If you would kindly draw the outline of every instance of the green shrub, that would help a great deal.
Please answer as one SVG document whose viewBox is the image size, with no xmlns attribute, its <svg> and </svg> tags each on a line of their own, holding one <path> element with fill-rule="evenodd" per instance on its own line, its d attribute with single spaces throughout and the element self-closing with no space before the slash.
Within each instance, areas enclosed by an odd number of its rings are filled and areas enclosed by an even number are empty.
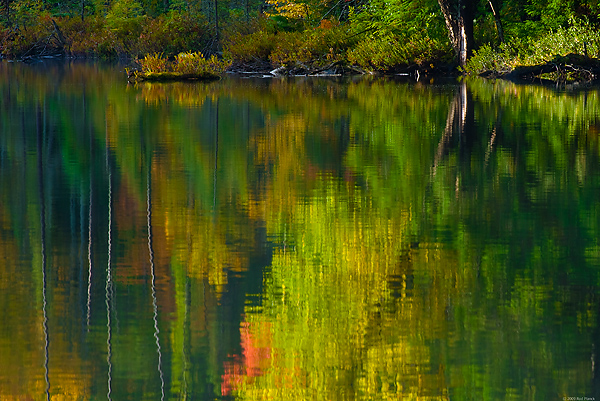
<svg viewBox="0 0 600 401">
<path fill-rule="evenodd" d="M 498 34 L 497 29 L 493 15 L 489 14 L 479 19 L 476 24 L 476 28 L 474 31 L 474 35 L 475 47 L 479 47 L 488 44 L 498 44 L 499 42 Z"/>
<path fill-rule="evenodd" d="M 112 3 L 111 7 L 106 16 L 106 27 L 110 30 L 111 34 L 107 35 L 107 38 L 113 42 L 111 43 L 117 54 L 130 54 L 134 53 L 142 30 L 142 23 L 145 18 L 141 5 L 135 0 L 117 0 Z"/>
<path fill-rule="evenodd" d="M 205 18 L 200 15 L 192 15 L 172 10 L 169 14 L 160 16 L 154 19 L 147 19 L 143 25 L 142 30 L 139 36 L 136 47 L 133 51 L 134 55 L 139 55 L 159 52 L 172 56 L 185 51 L 190 52 L 201 51 L 208 46 L 210 38 L 210 28 Z"/>
<path fill-rule="evenodd" d="M 497 49 L 492 49 L 488 44 L 475 51 L 473 56 L 468 62 L 464 70 L 467 74 L 480 74 L 485 72 L 502 73 L 510 72 L 516 65 L 534 65 L 543 64 L 552 60 L 559 56 L 564 56 L 570 53 L 585 55 L 596 58 L 600 56 L 600 31 L 584 21 L 576 21 L 572 19 L 570 26 L 551 31 L 533 38 L 527 37 L 523 39 L 516 37 L 510 39 L 507 43 L 502 45 Z"/>
<path fill-rule="evenodd" d="M 108 57 L 116 55 L 112 47 L 111 43 L 115 40 L 105 26 L 104 19 L 98 16 L 86 16 L 83 22 L 80 17 L 58 19 L 57 22 L 67 40 L 67 52 L 74 56 L 93 56 Z"/>
<path fill-rule="evenodd" d="M 272 64 L 276 66 L 290 65 L 296 62 L 309 63 L 318 65 L 342 59 L 343 41 L 344 33 L 339 29 L 330 28 L 326 29 L 318 28 L 313 30 L 308 30 L 301 32 L 282 32 L 277 35 L 276 44 L 269 58 Z"/>
<path fill-rule="evenodd" d="M 142 14 L 142 10 L 137 2 L 132 0 L 119 0 L 114 2 L 106 17 L 99 14 L 85 17 L 82 21 L 80 16 L 54 18 L 66 39 L 65 49 L 68 54 L 76 56 L 96 56 L 106 58 L 121 56 L 137 57 L 145 54 L 162 53 L 168 56 L 173 56 L 184 51 L 193 52 L 205 49 L 210 39 L 210 30 L 205 19 L 200 16 L 194 16 L 174 11 L 153 19 L 148 18 Z M 19 9 L 18 20 L 23 22 L 19 29 L 10 27 L 3 29 L 0 34 L 2 55 L 8 57 L 18 57 L 26 53 L 37 43 L 42 43 L 44 39 L 50 37 L 54 31 L 51 14 L 41 10 L 38 15 L 24 8 L 31 0 L 18 4 Z M 17 3 L 11 4 L 17 8 Z"/>
<path fill-rule="evenodd" d="M 508 45 L 502 45 L 499 49 L 495 50 L 489 45 L 484 45 L 479 50 L 475 51 L 473 56 L 468 61 L 463 71 L 470 75 L 478 75 L 486 72 L 503 73 L 510 72 L 515 67 L 517 59 L 516 59 L 513 51 Z"/>
<path fill-rule="evenodd" d="M 254 23 L 252 32 L 246 33 L 241 29 L 229 30 L 224 37 L 224 54 L 235 62 L 244 64 L 258 62 L 268 62 L 273 65 L 278 66 L 292 64 L 297 61 L 302 63 L 321 64 L 332 61 L 345 59 L 345 55 L 348 45 L 346 28 L 337 21 L 324 19 L 318 27 L 301 31 L 297 30 L 286 31 L 274 27 L 272 19 L 263 18 Z"/>
<path fill-rule="evenodd" d="M 106 16 L 106 24 L 109 29 L 118 30 L 124 30 L 130 28 L 139 28 L 141 21 L 143 18 L 144 11 L 140 3 L 135 0 L 117 0 L 113 2 Z"/>
<path fill-rule="evenodd" d="M 391 34 L 377 37 L 373 36 L 368 37 L 360 41 L 353 49 L 348 52 L 348 58 L 350 62 L 358 65 L 366 69 L 371 69 L 387 71 L 401 65 L 424 64 L 434 60 L 442 60 L 449 59 L 452 53 L 448 43 L 445 41 L 433 39 L 426 34 L 422 33 L 417 33 L 409 37 L 404 37 Z"/>
<path fill-rule="evenodd" d="M 53 37 L 54 28 L 52 24 L 52 19 L 49 13 L 44 11 L 37 12 L 21 10 L 23 13 L 19 14 L 18 21 L 28 21 L 28 25 L 16 25 L 4 31 L 2 43 L 0 50 L 3 57 L 21 57 L 35 55 L 44 50 L 49 51 L 56 48 L 59 44 Z M 26 6 L 26 2 L 18 6 Z"/>
<path fill-rule="evenodd" d="M 44 3 L 40 0 L 18 0 L 10 3 L 10 7 L 11 21 L 14 26 L 19 27 L 23 30 L 27 30 L 30 28 L 34 29 L 42 23 L 43 25 L 43 20 L 49 18 L 50 14 L 44 9 Z"/>
<path fill-rule="evenodd" d="M 274 48 L 277 41 L 276 34 L 267 32 L 263 30 L 261 30 L 245 35 L 241 33 L 236 33 L 232 34 L 228 37 L 224 38 L 224 53 L 225 57 L 241 63 L 264 62 L 268 61 L 270 55 Z"/>
<path fill-rule="evenodd" d="M 597 28 L 593 27 L 585 21 L 579 21 L 571 20 L 571 25 L 567 27 L 562 27 L 532 39 L 530 39 L 520 51 L 520 63 L 524 65 L 532 65 L 546 62 L 551 60 L 557 55 L 565 55 L 571 53 L 584 55 L 587 50 L 587 55 L 591 57 L 600 57 L 600 32 Z"/>
<path fill-rule="evenodd" d="M 275 66 L 279 66 L 291 64 L 295 61 L 303 62 L 309 61 L 311 57 L 311 53 L 308 49 L 304 41 L 304 36 L 302 32 L 279 32 L 275 38 L 275 44 L 269 57 L 270 62 Z"/>
</svg>

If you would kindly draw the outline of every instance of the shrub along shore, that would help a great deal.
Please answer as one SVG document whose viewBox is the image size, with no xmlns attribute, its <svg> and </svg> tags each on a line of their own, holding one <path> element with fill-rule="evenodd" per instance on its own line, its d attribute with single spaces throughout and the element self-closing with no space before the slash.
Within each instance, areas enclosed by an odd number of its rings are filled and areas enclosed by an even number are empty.
<svg viewBox="0 0 600 401">
<path fill-rule="evenodd" d="M 460 0 L 300 0 L 212 0 L 108 0 L 104 1 L 74 0 L 58 3 L 48 0 L 2 0 L 0 11 L 0 57 L 26 61 L 42 57 L 132 58 L 139 61 L 138 75 L 172 78 L 179 76 L 221 74 L 225 71 L 271 71 L 275 74 L 302 74 L 413 73 L 417 75 L 461 74 L 482 75 L 520 79 L 545 79 L 565 82 L 598 80 L 600 76 L 600 5 L 597 1 L 487 0 L 476 1 Z M 462 10 L 462 20 L 452 12 Z"/>
</svg>

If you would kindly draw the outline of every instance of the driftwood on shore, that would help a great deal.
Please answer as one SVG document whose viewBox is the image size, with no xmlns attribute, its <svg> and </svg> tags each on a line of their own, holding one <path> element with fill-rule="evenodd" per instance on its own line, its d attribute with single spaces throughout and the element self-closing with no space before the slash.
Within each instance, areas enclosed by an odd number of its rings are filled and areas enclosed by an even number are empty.
<svg viewBox="0 0 600 401">
<path fill-rule="evenodd" d="M 325 76 L 348 75 L 365 74 L 366 72 L 358 67 L 346 65 L 340 61 L 336 61 L 323 66 L 311 66 L 301 62 L 297 62 L 293 64 L 281 66 L 268 72 L 274 76 L 283 76 L 318 75 Z"/>
<path fill-rule="evenodd" d="M 65 48 L 68 47 L 68 42 L 57 23 L 52 18 L 52 28 L 49 35 L 40 39 L 26 52 L 21 56 L 21 60 L 26 61 L 32 59 L 52 57 L 60 57 L 65 55 Z"/>
</svg>

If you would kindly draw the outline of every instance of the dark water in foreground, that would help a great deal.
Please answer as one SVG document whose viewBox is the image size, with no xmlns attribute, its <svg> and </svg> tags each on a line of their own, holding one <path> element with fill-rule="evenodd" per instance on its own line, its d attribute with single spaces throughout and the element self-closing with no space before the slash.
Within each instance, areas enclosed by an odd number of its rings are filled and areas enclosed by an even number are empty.
<svg viewBox="0 0 600 401">
<path fill-rule="evenodd" d="M 461 84 L 411 83 L 381 79 L 230 79 L 209 83 L 128 86 L 119 68 L 80 64 L 28 66 L 1 62 L 0 71 L 0 400 L 405 400 L 563 400 L 563 396 L 600 399 L 600 97 L 599 88 L 567 92 L 542 87 L 476 80 Z"/>
</svg>

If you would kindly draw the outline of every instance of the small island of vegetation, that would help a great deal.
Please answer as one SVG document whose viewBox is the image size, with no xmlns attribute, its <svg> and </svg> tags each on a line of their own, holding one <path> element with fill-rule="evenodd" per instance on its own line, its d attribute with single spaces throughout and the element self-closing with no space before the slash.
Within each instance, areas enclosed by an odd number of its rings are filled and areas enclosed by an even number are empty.
<svg viewBox="0 0 600 401">
<path fill-rule="evenodd" d="M 161 0 L 2 0 L 0 7 L 0 57 L 26 61 L 44 57 L 74 57 L 127 58 L 139 61 L 140 67 L 128 73 L 130 79 L 141 80 L 196 79 L 217 78 L 225 71 L 275 71 L 279 74 L 336 74 L 366 72 L 389 74 L 455 74 L 488 75 L 521 79 L 546 79 L 558 81 L 595 81 L 600 75 L 600 2 L 588 0 L 423 0 Z"/>
<path fill-rule="evenodd" d="M 230 65 L 228 61 L 217 59 L 214 55 L 207 59 L 199 52 L 192 53 L 181 53 L 175 56 L 174 61 L 170 61 L 161 54 L 156 53 L 151 55 L 147 55 L 142 59 L 138 60 L 141 69 L 126 70 L 129 82 L 148 81 L 198 80 L 206 80 L 219 79 L 221 76 Z"/>
</svg>

